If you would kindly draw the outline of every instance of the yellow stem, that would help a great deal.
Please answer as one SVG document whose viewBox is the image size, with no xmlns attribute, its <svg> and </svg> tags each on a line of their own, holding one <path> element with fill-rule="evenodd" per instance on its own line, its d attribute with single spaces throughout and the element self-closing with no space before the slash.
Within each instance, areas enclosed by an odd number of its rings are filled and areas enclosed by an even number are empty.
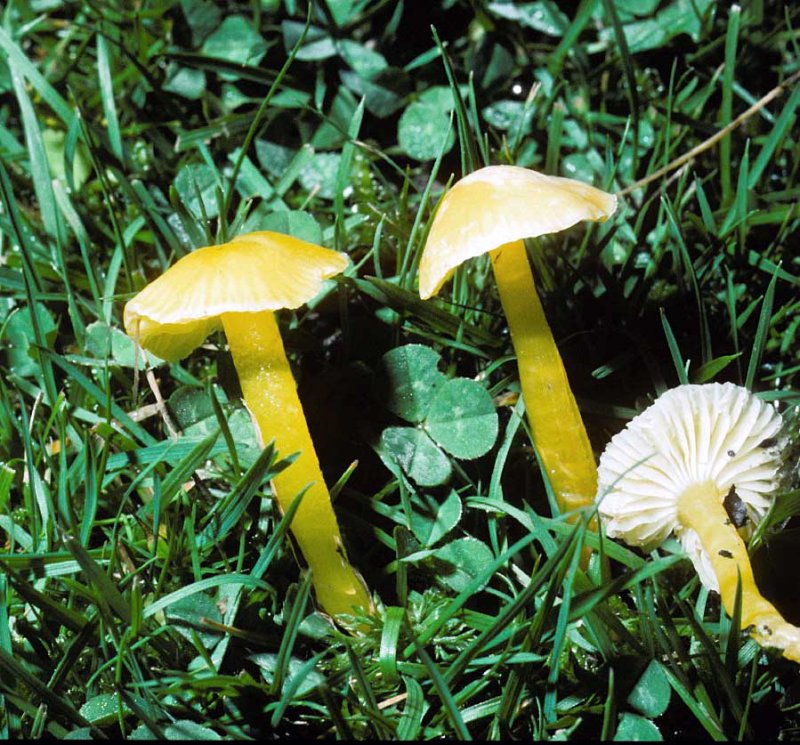
<svg viewBox="0 0 800 745">
<path fill-rule="evenodd" d="M 372 604 L 364 583 L 348 562 L 328 490 L 325 484 L 275 318 L 271 311 L 256 313 L 228 313 L 221 316 L 241 386 L 244 400 L 265 443 L 273 439 L 281 457 L 299 453 L 297 460 L 273 478 L 273 490 L 282 509 L 286 510 L 297 495 L 308 487 L 290 528 L 312 573 L 317 600 L 328 614 L 352 613 L 355 605 L 371 612 Z"/>
<path fill-rule="evenodd" d="M 737 576 L 741 576 L 741 624 L 762 646 L 779 648 L 788 659 L 800 662 L 800 628 L 786 622 L 775 607 L 761 595 L 755 581 L 746 546 L 728 517 L 723 505 L 723 497 L 711 482 L 690 486 L 678 500 L 678 519 L 684 527 L 692 529 L 698 534 L 701 544 L 708 555 L 719 582 L 721 599 L 727 612 L 732 615 L 737 584 Z"/>
<path fill-rule="evenodd" d="M 517 357 L 521 387 L 534 442 L 562 512 L 567 512 L 592 504 L 597 490 L 597 470 L 594 455 L 559 353 L 539 299 L 523 242 L 517 241 L 499 247 L 490 253 L 501 301 Z"/>
</svg>

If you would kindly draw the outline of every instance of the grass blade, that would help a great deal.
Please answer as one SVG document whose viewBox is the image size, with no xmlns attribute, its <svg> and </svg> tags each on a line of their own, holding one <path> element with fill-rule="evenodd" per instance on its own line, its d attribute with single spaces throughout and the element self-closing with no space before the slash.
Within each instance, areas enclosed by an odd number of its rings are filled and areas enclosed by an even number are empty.
<svg viewBox="0 0 800 745">
<path fill-rule="evenodd" d="M 684 364 L 679 347 L 663 308 L 659 308 L 662 325 L 672 359 L 678 378 L 680 385 L 689 384 L 688 367 L 688 362 Z"/>
<path fill-rule="evenodd" d="M 415 639 L 412 630 L 407 627 L 406 632 L 413 641 L 413 645 L 417 655 L 428 672 L 432 684 L 443 705 L 445 713 L 453 727 L 455 736 L 459 741 L 471 741 L 472 737 L 464 722 L 462 717 L 444 678 L 438 667 L 427 653 L 419 641 Z"/>
<path fill-rule="evenodd" d="M 106 121 L 106 128 L 112 152 L 121 163 L 124 158 L 123 147 L 115 101 L 113 85 L 110 67 L 110 60 L 107 42 L 104 34 L 97 34 L 97 64 L 99 83 L 99 88 Z"/>
<path fill-rule="evenodd" d="M 744 386 L 752 391 L 756 376 L 766 345 L 767 338 L 772 319 L 772 311 L 777 281 L 777 272 L 772 278 L 765 293 L 762 303 L 755 336 L 748 365 Z"/>
</svg>

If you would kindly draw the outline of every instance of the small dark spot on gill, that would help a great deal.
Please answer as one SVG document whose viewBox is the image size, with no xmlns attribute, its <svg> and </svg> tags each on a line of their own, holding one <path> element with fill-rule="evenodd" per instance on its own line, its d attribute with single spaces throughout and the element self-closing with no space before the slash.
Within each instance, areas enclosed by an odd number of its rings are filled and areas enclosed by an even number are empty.
<svg viewBox="0 0 800 745">
<path fill-rule="evenodd" d="M 721 550 L 718 552 L 721 557 L 732 559 L 733 557 L 733 553 L 727 550 Z"/>
<path fill-rule="evenodd" d="M 735 451 L 731 449 L 730 448 L 727 452 L 727 455 L 730 457 L 735 457 Z"/>
<path fill-rule="evenodd" d="M 770 448 L 774 447 L 777 443 L 777 438 L 771 437 L 763 440 L 759 445 L 759 447 L 764 448 Z"/>
</svg>

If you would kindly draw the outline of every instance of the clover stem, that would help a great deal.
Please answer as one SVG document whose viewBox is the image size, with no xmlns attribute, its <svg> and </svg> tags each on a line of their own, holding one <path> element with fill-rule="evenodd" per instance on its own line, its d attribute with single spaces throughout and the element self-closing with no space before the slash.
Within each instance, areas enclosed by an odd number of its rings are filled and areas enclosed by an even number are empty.
<svg viewBox="0 0 800 745">
<path fill-rule="evenodd" d="M 597 490 L 597 470 L 594 455 L 559 353 L 540 301 L 523 241 L 516 241 L 499 247 L 490 253 L 502 305 L 517 358 L 521 387 L 533 440 L 562 512 L 568 512 L 592 504 Z"/>
<path fill-rule="evenodd" d="M 746 546 L 725 511 L 722 496 L 712 482 L 691 485 L 680 497 L 678 503 L 678 521 L 686 528 L 694 530 L 698 535 L 702 546 L 708 555 L 719 583 L 721 600 L 727 612 L 733 614 L 737 584 L 737 577 L 741 577 L 741 627 L 748 630 L 761 646 L 780 648 L 786 658 L 800 663 L 800 628 L 786 622 L 775 607 L 763 597 L 756 584 Z"/>
<path fill-rule="evenodd" d="M 281 508 L 285 511 L 300 492 L 306 490 L 291 526 L 292 533 L 312 573 L 317 599 L 324 610 L 331 615 L 353 612 L 353 606 L 360 606 L 367 612 L 372 611 L 372 603 L 363 581 L 348 562 L 328 490 L 323 477 L 273 311 L 253 313 L 224 313 L 222 321 L 236 368 L 245 402 L 265 443 L 273 439 L 280 457 L 299 453 L 296 460 L 273 478 L 273 490 Z"/>
</svg>

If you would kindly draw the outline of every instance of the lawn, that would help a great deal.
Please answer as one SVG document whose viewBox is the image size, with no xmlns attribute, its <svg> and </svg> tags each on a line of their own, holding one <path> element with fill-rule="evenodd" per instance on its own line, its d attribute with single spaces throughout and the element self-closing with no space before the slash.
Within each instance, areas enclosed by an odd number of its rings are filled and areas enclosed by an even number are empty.
<svg viewBox="0 0 800 745">
<path fill-rule="evenodd" d="M 683 385 L 736 384 L 783 417 L 782 434 L 760 444 L 779 449 L 780 475 L 758 528 L 744 531 L 758 588 L 787 622 L 800 624 L 800 164 L 800 6 L 766 0 L 730 4 L 701 0 L 397 0 L 9 0 L 0 11 L 0 719 L 2 738 L 261 739 L 794 739 L 800 735 L 798 666 L 742 622 L 753 599 L 744 573 L 719 594 L 704 583 L 675 535 L 658 545 L 626 545 L 596 513 L 595 464 L 615 435 L 664 393 Z M 552 229 L 513 236 L 537 283 L 519 302 L 540 298 L 543 317 L 526 308 L 515 322 L 495 252 L 466 261 L 429 293 L 425 252 L 456 183 L 487 166 L 516 167 L 591 184 L 615 207 Z M 210 293 L 253 303 L 284 346 L 281 393 L 267 393 L 273 361 L 244 361 L 258 325 L 227 309 L 186 341 L 174 324 L 157 344 L 137 294 L 200 247 L 246 245 L 231 261 L 185 271 L 181 282 L 159 291 L 159 303 L 196 309 Z M 330 265 L 301 299 L 277 259 L 255 269 L 261 241 L 323 246 Z M 582 428 L 584 488 L 575 504 L 565 498 L 558 472 Z M 487 230 L 502 230 L 513 195 L 475 198 L 453 223 L 468 224 L 488 204 Z M 552 330 L 548 358 L 526 379 L 522 324 Z M 327 488 L 316 492 L 299 473 L 315 449 Z M 347 586 L 366 601 L 350 615 L 337 609 Z M 568 397 L 533 403 L 535 385 Z M 561 369 L 570 381 L 551 384 L 543 371 Z M 274 283 L 293 299 L 270 306 Z M 293 378 L 304 413 L 290 414 Z M 269 238 L 233 240 L 267 230 Z"/>
</svg>

